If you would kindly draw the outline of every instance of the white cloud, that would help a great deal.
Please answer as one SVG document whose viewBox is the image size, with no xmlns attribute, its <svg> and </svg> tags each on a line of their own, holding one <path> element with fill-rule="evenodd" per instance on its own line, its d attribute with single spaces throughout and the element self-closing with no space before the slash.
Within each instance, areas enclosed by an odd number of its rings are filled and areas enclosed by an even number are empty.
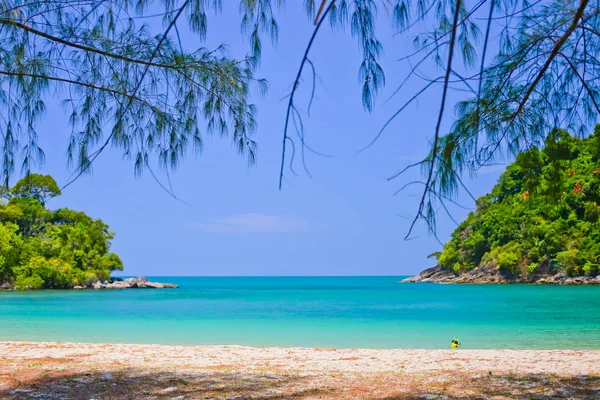
<svg viewBox="0 0 600 400">
<path fill-rule="evenodd" d="M 307 232 L 313 230 L 314 227 L 305 220 L 291 216 L 278 216 L 256 213 L 249 213 L 214 219 L 210 223 L 190 224 L 187 226 L 209 232 L 222 233 L 280 233 Z"/>
</svg>

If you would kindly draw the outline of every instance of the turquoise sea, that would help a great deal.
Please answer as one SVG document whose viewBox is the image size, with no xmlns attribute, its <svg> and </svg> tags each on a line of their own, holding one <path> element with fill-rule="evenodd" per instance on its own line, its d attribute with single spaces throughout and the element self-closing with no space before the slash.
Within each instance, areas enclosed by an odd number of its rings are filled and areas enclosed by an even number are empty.
<svg viewBox="0 0 600 400">
<path fill-rule="evenodd" d="M 600 287 L 517 285 L 474 285 L 398 284 L 399 277 L 154 277 L 150 279 L 179 284 L 181 289 L 158 290 L 0 292 L 0 340 L 103 342 L 110 343 L 213 344 L 236 344 L 258 346 L 287 346 L 355 348 L 448 348 L 453 335 L 460 338 L 464 348 L 565 349 L 600 349 Z"/>
</svg>

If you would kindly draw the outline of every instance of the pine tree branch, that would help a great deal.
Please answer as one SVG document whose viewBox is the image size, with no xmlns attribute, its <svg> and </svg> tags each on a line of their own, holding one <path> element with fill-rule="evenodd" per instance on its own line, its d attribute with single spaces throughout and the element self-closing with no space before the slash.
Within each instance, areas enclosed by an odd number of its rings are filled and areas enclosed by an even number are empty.
<svg viewBox="0 0 600 400">
<path fill-rule="evenodd" d="M 69 79 L 46 75 L 36 74 L 21 72 L 15 72 L 0 70 L 0 75 L 15 77 L 27 77 L 37 79 L 53 81 L 84 87 L 109 93 L 138 101 L 152 107 L 142 99 L 131 95 L 126 92 L 121 91 L 113 89 L 103 86 L 99 86 L 80 81 L 73 80 Z"/>
<path fill-rule="evenodd" d="M 185 0 L 184 4 L 181 7 L 178 12 L 170 22 L 156 46 L 142 74 L 138 80 L 137 84 L 132 93 L 132 96 L 135 96 L 140 88 L 153 60 L 158 53 L 162 44 L 166 39 L 170 31 L 174 26 L 188 4 L 189 4 L 190 0 Z M 95 160 L 108 145 L 114 136 L 115 130 L 113 129 L 111 133 L 104 143 L 99 149 L 95 151 L 93 156 L 79 171 L 76 176 L 67 182 L 61 189 L 61 191 L 76 181 L 82 174 L 86 172 Z M 119 126 L 121 124 L 125 114 L 126 114 L 133 103 L 133 97 L 128 101 L 115 126 Z"/>
<path fill-rule="evenodd" d="M 544 75 L 563 46 L 572 33 L 574 32 L 578 25 L 579 20 L 582 19 L 585 10 L 590 0 L 581 0 L 580 4 L 570 25 L 565 32 L 555 44 L 546 61 L 542 67 L 538 72 L 532 83 L 528 88 L 519 104 L 518 108 L 512 115 L 510 119 L 512 120 L 521 113 L 525 105 Z"/>
<path fill-rule="evenodd" d="M 461 5 L 461 0 L 456 0 L 451 39 L 450 41 L 448 58 L 444 83 L 441 104 L 438 116 L 432 150 L 432 154 L 429 171 L 424 190 L 419 204 L 418 211 L 412 222 L 404 239 L 408 239 L 417 221 L 422 215 L 423 209 L 425 206 L 425 200 L 429 190 L 432 181 L 440 134 L 441 124 L 443 118 L 449 83 L 449 79 L 452 71 L 452 64 L 454 53 L 454 46 L 456 38 Z"/>
<path fill-rule="evenodd" d="M 194 67 L 199 65 L 191 64 L 179 66 L 170 64 L 156 63 L 152 61 L 138 59 L 111 52 L 98 49 L 94 47 L 84 45 L 61 38 L 33 28 L 27 25 L 17 21 L 9 19 L 0 19 L 0 25 L 6 25 L 15 27 L 37 36 L 42 37 L 50 41 L 61 44 L 65 46 L 84 51 L 105 56 L 114 59 L 129 63 L 138 64 L 148 67 L 153 67 L 165 69 L 178 70 Z M 155 58 L 156 54 L 149 59 L 153 60 Z M 162 38 L 161 43 L 165 41 Z"/>
<path fill-rule="evenodd" d="M 290 119 L 294 105 L 294 96 L 297 89 L 299 87 L 300 81 L 304 66 L 307 62 L 309 53 L 319 30 L 323 22 L 335 3 L 336 0 L 332 0 L 331 2 L 325 10 L 320 20 L 319 20 L 307 45 L 304 55 L 300 64 L 298 72 L 293 84 L 288 103 L 285 122 L 283 138 L 282 152 L 279 182 L 279 191 L 282 188 L 283 176 L 285 165 L 285 160 L 286 144 L 288 137 L 287 133 Z"/>
</svg>

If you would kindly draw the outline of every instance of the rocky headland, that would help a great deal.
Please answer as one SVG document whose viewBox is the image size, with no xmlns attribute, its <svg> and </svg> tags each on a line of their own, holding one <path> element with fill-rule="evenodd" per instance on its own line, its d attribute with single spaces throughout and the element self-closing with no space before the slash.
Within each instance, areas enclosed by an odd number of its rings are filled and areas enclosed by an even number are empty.
<svg viewBox="0 0 600 400">
<path fill-rule="evenodd" d="M 178 288 L 178 285 L 170 283 L 151 282 L 145 277 L 136 277 L 134 278 L 111 278 L 110 281 L 91 281 L 84 285 L 76 285 L 71 289 L 78 290 L 83 290 L 92 289 L 96 290 L 107 289 L 153 289 L 174 288 Z M 17 287 L 7 282 L 0 285 L 0 289 L 9 290 L 18 290 Z"/>
<path fill-rule="evenodd" d="M 438 266 L 436 266 L 425 270 L 415 276 L 402 280 L 403 283 L 424 282 L 443 283 L 466 284 L 504 284 L 517 283 L 540 284 L 565 285 L 600 285 L 600 275 L 596 276 L 581 276 L 571 277 L 563 272 L 554 272 L 548 271 L 531 274 L 511 274 L 497 268 L 489 267 L 481 267 L 462 273 L 456 273 Z"/>
</svg>

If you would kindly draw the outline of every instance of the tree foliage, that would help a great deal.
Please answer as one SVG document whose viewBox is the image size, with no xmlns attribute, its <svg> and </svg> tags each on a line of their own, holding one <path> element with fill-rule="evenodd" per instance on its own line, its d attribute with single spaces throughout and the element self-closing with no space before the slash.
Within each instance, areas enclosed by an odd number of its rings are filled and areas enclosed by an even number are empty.
<svg viewBox="0 0 600 400">
<path fill-rule="evenodd" d="M 5 0 L 0 3 L 0 135 L 1 170 L 6 187 L 19 162 L 24 172 L 45 159 L 35 131 L 51 94 L 60 96 L 72 129 L 67 150 L 68 164 L 76 167 L 71 181 L 91 169 L 93 161 L 110 145 L 132 160 L 136 174 L 152 167 L 154 161 L 168 172 L 178 166 L 191 149 L 201 150 L 205 133 L 230 134 L 238 150 L 254 161 L 256 146 L 251 134 L 256 130 L 256 110 L 251 101 L 252 88 L 264 93 L 266 82 L 256 77 L 265 35 L 274 43 L 278 38 L 277 9 L 286 5 L 286 0 L 237 0 L 241 31 L 249 46 L 246 56 L 235 60 L 222 46 L 215 49 L 193 48 L 181 41 L 180 31 L 193 33 L 201 44 L 209 30 L 208 14 L 222 9 L 222 0 L 123 0 L 33 1 Z M 359 45 L 358 77 L 364 109 L 374 110 L 376 98 L 385 85 L 385 73 L 379 62 L 384 50 L 375 28 L 386 18 L 395 27 L 399 41 L 412 37 L 415 50 L 407 54 L 392 54 L 410 65 L 410 71 L 390 98 L 397 108 L 376 137 L 380 136 L 401 113 L 424 93 L 437 88 L 440 94 L 435 125 L 423 133 L 431 138 L 431 146 L 424 159 L 407 167 L 422 167 L 423 191 L 410 231 L 420 217 L 433 231 L 435 211 L 464 187 L 460 176 L 472 173 L 506 155 L 512 156 L 546 142 L 546 133 L 558 127 L 584 137 L 599 113 L 600 61 L 600 0 L 303 0 L 308 19 L 315 24 L 291 88 L 284 128 L 280 186 L 287 166 L 293 167 L 299 142 L 301 163 L 306 167 L 305 150 L 313 151 L 307 142 L 302 117 L 294 96 L 306 71 L 311 71 L 313 85 L 308 114 L 315 90 L 316 67 L 310 57 L 311 47 L 318 42 L 318 31 L 329 22 L 333 29 L 347 28 Z M 449 92 L 466 94 L 453 108 L 449 101 Z M 406 92 L 408 80 L 423 84 L 416 92 Z M 430 76 L 421 69 L 426 66 L 437 71 Z M 450 129 L 443 128 L 449 118 Z"/>
<path fill-rule="evenodd" d="M 3 117 L 0 121 L 2 168 L 5 187 L 19 160 L 25 173 L 33 164 L 43 162 L 44 154 L 38 143 L 36 126 L 46 108 L 47 96 L 58 93 L 72 129 L 67 150 L 68 163 L 76 167 L 75 176 L 90 170 L 91 163 L 107 146 L 112 145 L 133 161 L 137 173 L 150 166 L 150 157 L 157 157 L 159 164 L 166 168 L 175 168 L 191 147 L 200 150 L 202 145 L 201 126 L 204 132 L 230 133 L 238 150 L 254 160 L 255 143 L 250 137 L 255 128 L 255 110 L 248 100 L 252 85 L 263 91 L 265 83 L 254 78 L 253 70 L 259 56 L 259 48 L 242 61 L 227 57 L 226 47 L 208 49 L 200 47 L 189 50 L 178 40 L 178 21 L 203 40 L 206 35 L 206 13 L 221 6 L 220 1 L 191 0 L 177 1 L 124 0 L 34 1 L 4 0 L 0 4 L 0 98 Z M 251 31 L 264 27 L 265 2 L 243 1 L 242 9 Z"/>
<path fill-rule="evenodd" d="M 16 185 L 12 188 L 11 192 L 13 196 L 23 198 L 32 198 L 38 201 L 43 205 L 47 202 L 46 201 L 61 194 L 60 188 L 54 179 L 50 175 L 28 174 L 25 177 L 18 181 Z"/>
<path fill-rule="evenodd" d="M 0 282 L 9 282 L 21 289 L 34 288 L 68 288 L 98 280 L 105 280 L 109 278 L 111 271 L 123 269 L 122 260 L 115 254 L 110 252 L 110 245 L 114 235 L 103 221 L 93 219 L 84 213 L 64 208 L 53 211 L 45 208 L 39 194 L 57 186 L 52 177 L 32 174 L 18 182 L 12 190 L 16 194 L 0 206 Z M 61 192 L 50 191 L 54 196 Z"/>
<path fill-rule="evenodd" d="M 522 274 L 535 272 L 541 268 L 562 269 L 570 275 L 600 275 L 600 167 L 600 125 L 596 125 L 595 134 L 585 139 L 577 139 L 558 129 L 550 133 L 543 149 L 534 148 L 518 155 L 515 162 L 508 166 L 491 193 L 478 199 L 477 208 L 454 232 L 451 239 L 438 256 L 438 264 L 444 268 L 460 272 L 483 266 L 493 266 L 510 273 Z"/>
</svg>

